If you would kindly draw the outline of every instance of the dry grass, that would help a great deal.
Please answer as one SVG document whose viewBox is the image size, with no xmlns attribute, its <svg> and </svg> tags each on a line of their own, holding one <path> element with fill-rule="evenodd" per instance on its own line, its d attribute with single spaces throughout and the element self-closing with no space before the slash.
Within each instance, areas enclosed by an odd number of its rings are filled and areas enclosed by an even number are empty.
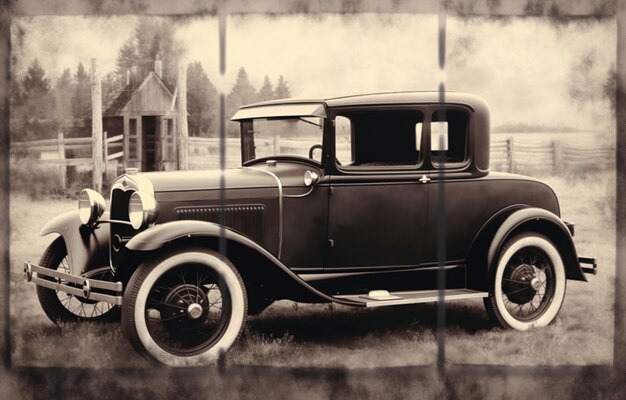
<svg viewBox="0 0 626 400">
<path fill-rule="evenodd" d="M 484 311 L 481 301 L 456 302 L 447 304 L 446 358 L 451 363 L 507 364 L 516 365 L 561 365 L 608 364 L 612 362 L 613 342 L 613 301 L 615 266 L 614 177 L 603 173 L 582 178 L 548 177 L 543 179 L 555 189 L 561 201 L 562 214 L 565 219 L 576 223 L 576 243 L 580 256 L 594 256 L 598 258 L 600 273 L 597 277 L 590 277 L 590 283 L 569 282 L 563 307 L 555 324 L 547 328 L 524 333 L 506 331 L 494 328 Z M 425 304 L 369 310 L 323 305 L 297 305 L 284 300 L 275 304 L 259 316 L 250 318 L 243 339 L 228 353 L 227 364 L 232 365 L 307 366 L 360 368 L 408 365 L 432 365 L 436 358 L 436 308 L 434 304 Z M 11 196 L 11 307 L 12 361 L 14 365 L 108 367 L 139 367 L 149 365 L 134 352 L 126 341 L 118 324 L 98 325 L 71 325 L 58 328 L 48 321 L 37 302 L 34 286 L 23 282 L 21 264 L 24 259 L 37 260 L 52 238 L 37 237 L 37 232 L 44 223 L 57 214 L 75 208 L 75 202 L 66 200 L 33 201 L 23 196 Z"/>
</svg>

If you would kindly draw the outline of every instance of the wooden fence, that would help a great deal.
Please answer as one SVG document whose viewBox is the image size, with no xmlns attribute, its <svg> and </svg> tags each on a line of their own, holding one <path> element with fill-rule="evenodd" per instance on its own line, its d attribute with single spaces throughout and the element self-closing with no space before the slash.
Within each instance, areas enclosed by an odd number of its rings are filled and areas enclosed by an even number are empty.
<svg viewBox="0 0 626 400">
<path fill-rule="evenodd" d="M 551 173 L 562 171 L 578 167 L 610 168 L 615 166 L 615 148 L 609 145 L 597 146 L 584 146 L 565 143 L 559 140 L 545 141 L 530 141 L 509 137 L 492 137 L 490 155 L 491 170 L 528 173 L 536 172 Z M 189 142 L 189 155 L 190 169 L 220 168 L 220 155 L 219 138 L 198 138 L 190 137 Z M 312 139 L 287 139 L 278 137 L 272 138 L 263 138 L 256 140 L 256 156 L 261 157 L 288 151 L 292 149 L 298 154 L 307 154 L 309 148 L 317 142 Z M 241 165 L 240 143 L 238 138 L 227 138 L 225 142 L 225 157 L 224 164 L 227 169 Z M 343 149 L 345 154 L 350 151 Z"/>
<path fill-rule="evenodd" d="M 314 138 L 281 138 L 279 135 L 274 137 L 261 137 L 255 138 L 255 149 L 257 158 L 283 153 L 306 154 L 313 145 L 319 144 L 319 140 Z M 191 169 L 219 168 L 222 161 L 220 159 L 220 139 L 216 138 L 209 138 L 189 137 L 189 164 Z M 236 167 L 241 165 L 241 157 L 240 142 L 239 138 L 227 138 L 225 141 L 225 157 L 224 162 L 226 168 Z"/>
<path fill-rule="evenodd" d="M 615 166 L 615 147 L 610 145 L 586 146 L 570 144 L 560 140 L 544 141 L 532 141 L 511 137 L 492 137 L 490 151 L 490 166 L 492 170 L 511 172 L 531 173 L 535 172 L 556 173 L 570 169 L 590 167 L 596 169 L 611 168 Z"/>
<path fill-rule="evenodd" d="M 493 135 L 491 142 L 491 170 L 511 172 L 530 173 L 536 172 L 547 173 L 555 173 L 575 168 L 613 168 L 615 164 L 615 148 L 609 145 L 593 146 L 574 145 L 558 140 L 540 142 L 516 138 L 512 136 Z M 91 138 L 66 138 L 60 133 L 57 139 L 50 139 L 25 142 L 12 142 L 11 153 L 15 158 L 21 153 L 37 159 L 39 164 L 58 168 L 61 185 L 66 186 L 66 167 L 77 166 L 90 171 L 93 167 L 92 150 L 93 142 Z M 220 159 L 221 146 L 219 138 L 211 138 L 189 137 L 188 141 L 189 169 L 208 169 L 219 168 L 222 164 L 227 168 L 241 166 L 240 142 L 238 138 L 228 138 L 223 142 L 225 159 Z M 309 149 L 319 142 L 312 138 L 277 138 L 256 138 L 256 157 L 263 157 L 278 153 L 292 151 L 298 154 L 307 154 Z M 120 169 L 123 156 L 123 135 L 107 136 L 105 131 L 104 150 L 105 170 L 110 180 Z M 349 152 L 343 147 L 337 151 Z"/>
<path fill-rule="evenodd" d="M 77 167 L 92 171 L 94 163 L 92 152 L 94 142 L 91 137 L 73 138 L 65 138 L 63 133 L 59 133 L 57 139 L 47 139 L 24 142 L 12 142 L 10 152 L 12 158 L 23 156 L 37 159 L 37 163 L 45 167 L 58 168 L 60 185 L 66 188 L 67 167 Z M 103 145 L 105 174 L 113 175 L 117 174 L 123 155 L 123 134 L 109 137 L 105 131 L 105 139 Z"/>
</svg>

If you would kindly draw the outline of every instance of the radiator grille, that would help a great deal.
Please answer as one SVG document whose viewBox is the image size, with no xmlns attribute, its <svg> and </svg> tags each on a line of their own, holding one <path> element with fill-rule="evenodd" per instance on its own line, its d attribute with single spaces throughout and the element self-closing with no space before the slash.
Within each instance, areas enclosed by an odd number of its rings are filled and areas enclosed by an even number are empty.
<svg viewBox="0 0 626 400">
<path fill-rule="evenodd" d="M 263 216 L 265 209 L 265 205 L 256 205 L 243 205 L 207 207 L 182 207 L 175 210 L 177 219 L 182 220 L 199 220 L 217 223 L 224 225 L 238 231 L 252 239 L 263 246 Z"/>
</svg>

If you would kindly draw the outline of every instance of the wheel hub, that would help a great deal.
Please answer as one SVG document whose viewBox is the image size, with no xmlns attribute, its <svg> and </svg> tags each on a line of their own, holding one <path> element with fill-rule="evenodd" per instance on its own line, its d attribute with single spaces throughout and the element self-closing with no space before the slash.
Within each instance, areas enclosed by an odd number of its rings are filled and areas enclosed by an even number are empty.
<svg viewBox="0 0 626 400">
<path fill-rule="evenodd" d="M 505 278 L 503 288 L 504 291 L 510 301 L 516 304 L 525 304 L 531 301 L 541 286 L 541 283 L 536 275 L 534 267 L 528 264 L 520 264 L 515 266 L 509 266 L 505 272 Z"/>
<path fill-rule="evenodd" d="M 189 284 L 182 284 L 173 288 L 166 296 L 163 302 L 164 304 L 161 309 L 162 319 L 166 321 L 166 325 L 173 325 L 179 328 L 183 328 L 187 325 L 201 322 L 203 316 L 205 317 L 209 314 L 204 305 L 207 299 L 206 293 L 200 287 Z"/>
<path fill-rule="evenodd" d="M 541 285 L 541 283 L 537 277 L 535 277 L 531 280 L 530 284 L 533 289 L 533 290 L 537 291 L 540 289 Z"/>
<path fill-rule="evenodd" d="M 203 309 L 201 305 L 197 303 L 193 303 L 188 306 L 187 310 L 187 314 L 190 319 L 194 319 L 195 320 L 201 317 L 203 312 Z"/>
</svg>

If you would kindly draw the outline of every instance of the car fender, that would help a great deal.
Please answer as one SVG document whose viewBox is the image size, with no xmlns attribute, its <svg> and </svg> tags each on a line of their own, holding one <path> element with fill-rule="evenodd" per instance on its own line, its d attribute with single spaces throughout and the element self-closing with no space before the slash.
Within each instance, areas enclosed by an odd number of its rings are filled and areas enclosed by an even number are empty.
<svg viewBox="0 0 626 400">
<path fill-rule="evenodd" d="M 531 231 L 539 233 L 545 236 L 552 241 L 557 248 L 563 260 L 566 271 L 567 279 L 580 280 L 586 281 L 586 278 L 580 266 L 572 236 L 566 224 L 555 214 L 544 209 L 532 207 L 527 207 L 512 211 L 497 230 L 491 242 L 487 255 L 487 261 L 490 270 L 493 270 L 498 261 L 497 259 L 502 247 L 505 243 L 513 234 L 523 231 Z"/>
<path fill-rule="evenodd" d="M 204 238 L 222 239 L 240 245 L 264 259 L 272 267 L 270 272 L 274 272 L 271 279 L 279 279 L 281 288 L 285 292 L 289 292 L 309 299 L 355 306 L 363 306 L 363 303 L 332 297 L 314 288 L 294 273 L 270 252 L 249 238 L 231 229 L 212 222 L 193 220 L 178 220 L 157 225 L 137 234 L 126 243 L 126 248 L 133 252 L 148 252 L 158 250 L 171 243 L 188 240 L 192 241 Z M 234 265 L 239 269 L 241 266 Z"/>
<path fill-rule="evenodd" d="M 549 238 L 556 246 L 563 259 L 566 270 L 567 279 L 587 281 L 580 266 L 573 239 L 567 226 L 557 215 L 544 209 L 518 204 L 502 209 L 487 221 L 476 236 L 467 257 L 467 287 L 477 290 L 488 290 L 491 286 L 491 282 L 502 246 L 516 233 L 524 231 L 531 231 L 539 233 Z"/>
<path fill-rule="evenodd" d="M 78 211 L 69 211 L 55 217 L 44 225 L 40 232 L 41 237 L 54 233 L 59 234 L 62 238 L 67 249 L 70 267 L 70 272 L 74 275 L 80 275 L 94 267 L 100 267 L 109 265 L 109 251 L 110 229 L 108 224 L 101 224 L 94 227 L 87 226 L 82 223 L 79 217 Z M 101 217 L 108 220 L 108 212 Z"/>
</svg>

